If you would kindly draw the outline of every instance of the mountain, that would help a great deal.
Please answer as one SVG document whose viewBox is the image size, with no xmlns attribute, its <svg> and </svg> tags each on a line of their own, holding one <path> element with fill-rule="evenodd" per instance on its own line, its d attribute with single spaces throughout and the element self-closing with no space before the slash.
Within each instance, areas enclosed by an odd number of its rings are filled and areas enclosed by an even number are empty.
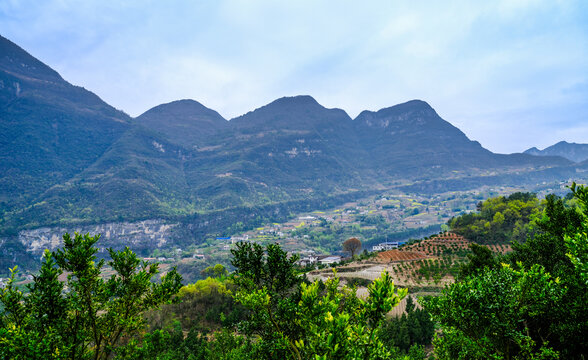
<svg viewBox="0 0 588 360">
<path fill-rule="evenodd" d="M 79 173 L 96 161 L 130 126 L 130 117 L 105 103 L 94 94 L 82 88 L 74 86 L 62 79 L 59 74 L 30 55 L 25 51 L 7 39 L 0 36 L 0 214 L 30 205 L 34 197 Z"/>
<path fill-rule="evenodd" d="M 67 180 L 53 186 L 35 198 L 29 206 L 13 210 L 5 219 L 7 228 L 33 228 L 45 225 L 86 223 L 103 223 L 109 221 L 130 221 L 142 219 L 169 217 L 180 213 L 190 206 L 188 200 L 188 190 L 182 169 L 183 147 L 168 142 L 146 129 L 139 127 L 133 127 L 121 135 L 96 161 Z"/>
<path fill-rule="evenodd" d="M 476 167 L 480 159 L 484 159 L 484 163 L 494 155 L 476 142 L 470 140 L 458 129 L 443 119 L 425 102 L 418 100 L 408 102 L 380 110 L 376 112 L 368 111 L 361 112 L 354 121 L 356 125 L 356 129 L 367 149 L 382 170 L 386 171 L 388 175 L 398 176 L 413 175 L 419 173 L 423 175 L 432 172 L 458 170 L 468 167 Z"/>
<path fill-rule="evenodd" d="M 588 159 L 588 144 L 569 143 L 565 141 L 561 141 L 542 150 L 540 150 L 535 147 L 532 147 L 523 153 L 538 156 L 559 156 L 567 159 L 577 163 L 583 162 L 583 161 Z"/>
<path fill-rule="evenodd" d="M 282 97 L 269 104 L 230 121 L 232 131 L 224 146 L 230 154 L 233 150 L 240 153 L 239 159 L 249 164 L 239 172 L 245 174 L 253 167 L 259 167 L 259 180 L 266 181 L 268 171 L 274 173 L 270 181 L 275 187 L 286 182 L 301 191 L 335 191 L 340 188 L 358 187 L 371 181 L 363 178 L 370 169 L 362 162 L 368 155 L 355 136 L 352 119 L 341 109 L 326 109 L 310 96 Z"/>
<path fill-rule="evenodd" d="M 169 139 L 189 148 L 201 146 L 203 141 L 218 132 L 229 127 L 228 121 L 215 111 L 206 107 L 199 103 L 193 100 L 179 100 L 152 108 L 135 119 L 137 123 L 147 128 L 151 129 L 164 135 Z"/>
<path fill-rule="evenodd" d="M 425 176 L 437 176 L 463 170 L 477 170 L 515 166 L 528 167 L 558 165 L 567 165 L 568 161 L 553 158 L 543 159 L 526 155 L 505 155 L 495 154 L 484 148 L 476 141 L 470 141 L 463 132 L 440 117 L 432 107 L 424 101 L 414 100 L 375 112 L 362 111 L 354 121 L 357 133 L 376 166 L 390 176 L 400 177 Z"/>
<path fill-rule="evenodd" d="M 193 100 L 182 100 L 156 106 L 134 119 L 105 103 L 93 93 L 70 84 L 57 73 L 5 38 L 0 39 L 0 233 L 13 234 L 22 229 L 60 225 L 91 224 L 152 219 L 185 219 L 193 229 L 220 224 L 227 218 L 259 217 L 263 208 L 264 214 L 290 213 L 289 207 L 305 208 L 305 204 L 331 204 L 335 196 L 348 201 L 355 194 L 364 194 L 396 186 L 416 183 L 441 191 L 450 185 L 438 182 L 425 185 L 427 181 L 468 178 L 468 185 L 497 183 L 492 174 L 508 173 L 507 182 L 522 179 L 539 182 L 542 177 L 574 173 L 576 168 L 567 160 L 560 157 L 539 157 L 527 154 L 500 155 L 490 152 L 441 117 L 424 101 L 415 100 L 374 112 L 365 111 L 353 120 L 342 109 L 326 109 L 310 96 L 284 97 L 229 121 L 214 111 Z M 206 220 L 193 220 L 206 215 Z"/>
</svg>

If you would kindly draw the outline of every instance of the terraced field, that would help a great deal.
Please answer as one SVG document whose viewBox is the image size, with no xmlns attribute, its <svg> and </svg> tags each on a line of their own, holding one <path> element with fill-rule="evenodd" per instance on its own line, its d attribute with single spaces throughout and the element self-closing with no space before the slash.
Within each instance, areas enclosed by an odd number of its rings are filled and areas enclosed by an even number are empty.
<svg viewBox="0 0 588 360">
<path fill-rule="evenodd" d="M 422 259 L 428 257 L 422 252 L 415 251 L 395 250 L 389 250 L 387 251 L 380 252 L 376 255 L 378 260 L 384 262 L 389 262 L 410 261 Z"/>
<path fill-rule="evenodd" d="M 433 236 L 432 237 L 406 246 L 401 249 L 404 251 L 414 251 L 421 252 L 429 256 L 439 256 L 443 254 L 455 253 L 461 255 L 462 251 L 467 251 L 471 242 L 459 235 L 451 233 L 444 233 L 444 234 Z"/>
<path fill-rule="evenodd" d="M 364 283 L 380 276 L 382 272 L 387 271 L 392 275 L 397 286 L 422 288 L 429 287 L 437 288 L 454 281 L 459 271 L 460 266 L 467 261 L 466 256 L 470 251 L 468 246 L 472 243 L 461 236 L 451 233 L 444 233 L 430 238 L 421 240 L 398 249 L 379 252 L 376 257 L 369 260 L 365 260 L 338 267 L 337 274 L 343 281 Z M 333 276 L 332 269 L 313 270 L 307 275 L 311 278 L 320 278 L 324 279 Z M 503 254 L 512 250 L 509 245 L 490 245 L 489 248 L 494 252 Z"/>
<path fill-rule="evenodd" d="M 505 254 L 512 251 L 512 248 L 510 244 L 500 244 L 498 245 L 487 245 L 487 247 L 488 247 L 495 253 Z"/>
</svg>

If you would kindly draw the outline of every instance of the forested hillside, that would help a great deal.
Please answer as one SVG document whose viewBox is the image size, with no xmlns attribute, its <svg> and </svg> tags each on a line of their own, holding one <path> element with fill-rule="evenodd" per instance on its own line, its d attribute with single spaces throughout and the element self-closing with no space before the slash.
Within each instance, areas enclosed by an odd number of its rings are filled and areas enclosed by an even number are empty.
<svg viewBox="0 0 588 360">
<path fill-rule="evenodd" d="M 452 231 L 461 235 L 468 239 L 477 243 L 484 244 L 507 243 L 513 241 L 525 241 L 530 232 L 534 231 L 536 221 L 541 218 L 542 211 L 547 201 L 553 201 L 553 199 L 542 202 L 538 200 L 535 194 L 529 193 L 517 193 L 504 197 L 491 198 L 477 204 L 477 212 L 463 215 L 450 220 L 449 225 Z"/>
<path fill-rule="evenodd" d="M 588 353 L 588 342 L 584 336 L 588 331 L 588 278 L 586 270 L 588 251 L 586 232 L 588 228 L 588 189 L 573 185 L 572 190 L 578 201 L 579 208 L 566 206 L 563 200 L 553 196 L 548 198 L 540 219 L 536 219 L 536 232 L 529 235 L 525 242 L 513 241 L 513 252 L 503 256 L 494 256 L 488 251 L 477 250 L 465 270 L 463 279 L 444 289 L 441 295 L 425 302 L 424 306 L 440 324 L 443 335 L 436 338 L 434 342 L 436 355 L 441 359 L 454 359 L 458 358 L 477 359 L 497 358 L 502 359 L 583 359 Z"/>
</svg>

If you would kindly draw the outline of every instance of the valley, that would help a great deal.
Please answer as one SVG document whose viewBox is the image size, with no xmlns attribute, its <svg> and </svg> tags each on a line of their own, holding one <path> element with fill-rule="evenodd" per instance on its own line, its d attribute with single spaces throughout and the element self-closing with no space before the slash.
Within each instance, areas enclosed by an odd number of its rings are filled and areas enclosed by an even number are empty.
<svg viewBox="0 0 588 360">
<path fill-rule="evenodd" d="M 6 1 L 0 2 L 0 360 L 52 359 L 57 360 L 384 360 L 586 360 L 588 356 L 588 24 L 588 1 L 409 2 L 129 1 Z"/>
<path fill-rule="evenodd" d="M 70 84 L 55 71 L 7 39 L 0 36 L 0 119 L 0 275 L 7 276 L 9 270 L 18 264 L 24 281 L 37 269 L 44 249 L 56 249 L 64 232 L 102 234 L 99 256 L 106 255 L 106 248 L 121 249 L 128 245 L 147 261 L 160 261 L 166 269 L 176 265 L 187 281 L 199 280 L 202 269 L 217 263 L 229 266 L 230 251 L 238 240 L 264 244 L 279 243 L 288 253 L 344 256 L 340 244 L 349 237 L 358 237 L 368 251 L 381 242 L 415 240 L 441 231 L 452 217 L 476 210 L 476 203 L 489 197 L 520 191 L 533 191 L 542 196 L 551 192 L 565 192 L 564 186 L 573 180 L 581 182 L 588 178 L 588 162 L 577 156 L 585 150 L 578 144 L 560 144 L 557 149 L 535 154 L 496 154 L 486 149 L 443 118 L 425 101 L 413 100 L 376 111 L 364 110 L 353 120 L 344 110 L 325 108 L 309 95 L 283 97 L 230 120 L 194 100 L 180 100 L 158 105 L 134 119 L 109 105 L 88 90 Z"/>
<path fill-rule="evenodd" d="M 162 219 L 69 227 L 48 227 L 20 231 L 17 236 L 19 247 L 12 255 L 18 259 L 26 256 L 28 261 L 18 262 L 22 284 L 27 283 L 31 274 L 35 272 L 44 249 L 54 250 L 61 245 L 61 236 L 66 232 L 101 234 L 99 256 L 107 255 L 105 249 L 109 247 L 118 248 L 129 246 L 147 261 L 161 263 L 164 272 L 175 265 L 188 283 L 202 278 L 201 270 L 219 263 L 230 269 L 231 250 L 239 240 L 264 244 L 278 243 L 291 254 L 297 254 L 301 257 L 334 255 L 345 257 L 349 254 L 342 251 L 342 242 L 351 237 L 357 237 L 362 241 L 363 249 L 371 251 L 373 246 L 386 241 L 404 241 L 420 239 L 448 229 L 446 224 L 452 217 L 475 211 L 477 203 L 490 197 L 507 195 L 520 191 L 536 192 L 540 198 L 550 193 L 564 194 L 568 191 L 566 182 L 555 182 L 522 187 L 506 186 L 492 187 L 486 186 L 466 191 L 451 191 L 433 195 L 404 193 L 397 189 L 387 191 L 352 201 L 347 201 L 332 207 L 323 207 L 272 218 L 244 216 L 236 216 L 233 223 L 220 222 L 221 226 L 212 225 L 201 219 L 201 225 L 197 233 L 193 231 L 194 222 L 171 221 Z M 417 285 L 414 281 L 419 265 L 411 271 L 414 280 L 409 282 L 395 270 L 391 272 L 400 286 L 439 286 L 432 278 L 423 280 L 423 284 Z M 0 273 L 7 277 L 9 267 Z M 452 278 L 448 273 L 444 281 Z M 7 239 L 0 239 L 5 244 Z"/>
</svg>

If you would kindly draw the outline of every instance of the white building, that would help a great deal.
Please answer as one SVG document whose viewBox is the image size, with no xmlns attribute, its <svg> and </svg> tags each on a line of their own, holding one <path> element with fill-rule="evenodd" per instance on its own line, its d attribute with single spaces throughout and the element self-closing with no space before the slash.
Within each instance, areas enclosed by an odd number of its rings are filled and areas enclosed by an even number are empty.
<svg viewBox="0 0 588 360">
<path fill-rule="evenodd" d="M 249 235 L 246 234 L 242 236 L 232 236 L 230 239 L 232 244 L 236 242 L 245 242 L 249 241 Z"/>
<path fill-rule="evenodd" d="M 313 216 L 301 216 L 303 217 L 298 217 L 299 220 L 314 220 L 317 218 Z"/>
<path fill-rule="evenodd" d="M 318 262 L 318 258 L 319 257 L 310 255 L 300 259 L 297 263 L 301 266 L 305 266 L 313 264 L 315 264 Z"/>
<path fill-rule="evenodd" d="M 341 256 L 328 256 L 328 257 L 318 260 L 319 263 L 323 265 L 326 265 L 336 263 L 341 261 Z"/>
<path fill-rule="evenodd" d="M 399 246 L 399 242 L 384 242 L 377 245 L 373 246 L 372 250 L 375 251 L 390 250 L 397 249 Z"/>
</svg>

